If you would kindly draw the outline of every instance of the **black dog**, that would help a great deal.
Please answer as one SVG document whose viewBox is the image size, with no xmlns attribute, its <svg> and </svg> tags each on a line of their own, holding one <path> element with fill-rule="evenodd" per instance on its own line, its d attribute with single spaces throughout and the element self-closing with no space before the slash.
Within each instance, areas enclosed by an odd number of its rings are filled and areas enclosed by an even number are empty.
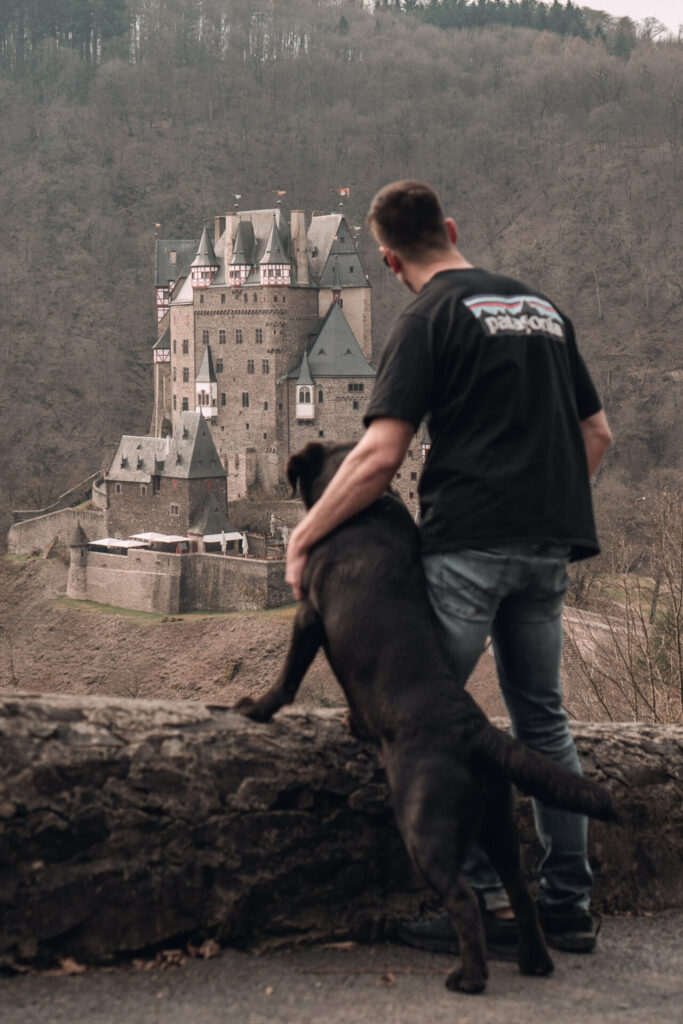
<svg viewBox="0 0 683 1024">
<path fill-rule="evenodd" d="M 349 703 L 351 729 L 362 738 L 375 740 L 381 748 L 397 820 L 410 856 L 443 901 L 458 934 L 462 964 L 448 976 L 447 987 L 472 993 L 484 990 L 487 977 L 485 944 L 478 902 L 460 875 L 463 858 L 471 843 L 479 841 L 488 854 L 508 893 L 519 927 L 519 969 L 526 974 L 548 974 L 554 969 L 538 921 L 535 904 L 521 874 L 518 835 L 510 782 L 548 804 L 607 820 L 615 818 L 610 794 L 599 785 L 563 769 L 496 729 L 454 677 L 441 647 L 422 572 L 417 528 L 400 500 L 388 493 L 320 541 L 310 552 L 304 575 L 305 598 L 298 609 L 286 662 L 274 686 L 259 700 L 244 699 L 236 709 L 253 719 L 266 722 L 282 705 L 292 703 L 303 676 L 321 645 Z M 318 499 L 352 445 L 311 443 L 288 461 L 287 472 L 294 494 L 298 482 L 307 509 Z"/>
</svg>

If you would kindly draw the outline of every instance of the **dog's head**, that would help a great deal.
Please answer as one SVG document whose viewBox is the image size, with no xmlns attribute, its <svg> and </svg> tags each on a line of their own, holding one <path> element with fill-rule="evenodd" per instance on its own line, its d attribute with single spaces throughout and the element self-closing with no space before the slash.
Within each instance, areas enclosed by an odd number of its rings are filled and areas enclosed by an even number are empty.
<svg viewBox="0 0 683 1024">
<path fill-rule="evenodd" d="M 348 453 L 355 446 L 355 442 L 326 443 L 310 442 L 300 451 L 292 455 L 287 462 L 286 471 L 292 490 L 292 497 L 296 494 L 297 484 L 307 510 L 316 502 Z"/>
</svg>

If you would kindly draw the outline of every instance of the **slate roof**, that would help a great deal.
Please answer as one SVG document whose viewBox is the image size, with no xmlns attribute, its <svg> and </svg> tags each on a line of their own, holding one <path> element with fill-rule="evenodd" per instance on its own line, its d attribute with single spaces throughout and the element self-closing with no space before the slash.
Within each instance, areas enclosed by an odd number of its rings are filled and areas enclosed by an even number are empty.
<svg viewBox="0 0 683 1024">
<path fill-rule="evenodd" d="M 107 474 L 107 479 L 119 482 L 148 483 L 153 475 L 183 479 L 197 479 L 225 477 L 226 473 L 221 463 L 209 430 L 202 413 L 192 412 L 182 412 L 170 437 L 134 436 L 126 435 L 122 437 Z"/>
<path fill-rule="evenodd" d="M 253 226 L 250 221 L 240 220 L 233 244 L 233 250 L 232 255 L 229 261 L 230 265 L 244 264 L 251 265 L 253 262 L 253 255 L 255 238 L 254 235 Z"/>
<path fill-rule="evenodd" d="M 271 264 L 283 264 L 289 262 L 289 257 L 283 241 L 280 236 L 275 218 L 266 244 L 264 253 L 259 262 L 266 265 Z"/>
<path fill-rule="evenodd" d="M 313 385 L 313 380 L 311 376 L 309 360 L 307 355 L 304 351 L 304 354 L 300 366 L 297 382 L 298 385 Z"/>
<path fill-rule="evenodd" d="M 154 350 L 170 350 L 170 328 L 166 328 L 166 329 L 156 342 L 153 347 Z"/>
<path fill-rule="evenodd" d="M 221 499 L 216 495 L 208 493 L 201 508 L 195 517 L 188 530 L 189 534 L 205 536 L 223 533 L 236 533 L 235 527 L 230 523 L 225 508 L 221 506 Z"/>
<path fill-rule="evenodd" d="M 203 267 L 218 267 L 218 262 L 216 256 L 207 227 L 204 226 L 200 242 L 197 249 L 196 254 L 190 266 Z"/>
<path fill-rule="evenodd" d="M 188 276 L 191 263 L 197 251 L 199 240 L 195 239 L 157 239 L 155 249 L 155 287 L 167 287 L 175 283 L 179 278 Z M 176 264 L 171 263 L 171 252 L 176 252 Z"/>
<path fill-rule="evenodd" d="M 199 370 L 195 379 L 197 383 L 217 383 L 217 378 L 214 369 L 210 346 L 207 344 L 204 350 L 201 364 Z"/>
<path fill-rule="evenodd" d="M 323 377 L 375 377 L 375 371 L 365 358 L 339 303 L 332 303 L 323 323 L 322 328 L 307 357 L 311 374 L 314 380 Z M 303 360 L 288 373 L 288 377 L 298 379 L 303 368 Z"/>
</svg>

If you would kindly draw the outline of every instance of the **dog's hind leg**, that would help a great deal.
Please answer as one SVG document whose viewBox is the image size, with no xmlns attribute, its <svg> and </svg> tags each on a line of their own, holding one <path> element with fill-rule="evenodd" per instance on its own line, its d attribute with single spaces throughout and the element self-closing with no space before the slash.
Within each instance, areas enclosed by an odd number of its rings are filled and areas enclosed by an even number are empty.
<svg viewBox="0 0 683 1024">
<path fill-rule="evenodd" d="M 427 771 L 418 762 L 410 765 L 411 779 L 404 788 L 397 782 L 391 763 L 387 767 L 397 820 L 409 853 L 426 880 L 441 898 L 458 935 L 461 963 L 448 976 L 446 985 L 449 989 L 474 994 L 484 990 L 488 976 L 484 935 L 478 901 L 460 873 L 462 862 L 478 828 L 477 794 L 458 773 L 450 777 L 440 763 L 434 771 Z"/>
<path fill-rule="evenodd" d="M 324 640 L 324 631 L 320 618 L 309 604 L 302 601 L 296 615 L 291 639 L 285 662 L 274 685 L 260 699 L 244 698 L 236 704 L 234 710 L 254 720 L 263 722 L 267 720 L 284 705 L 293 702 L 303 677 Z"/>
<path fill-rule="evenodd" d="M 520 971 L 525 974 L 536 975 L 545 975 L 553 972 L 553 962 L 548 951 L 539 922 L 536 906 L 527 886 L 521 867 L 518 829 L 512 792 L 509 783 L 501 779 L 490 782 L 480 836 L 480 843 L 488 855 L 506 890 L 515 914 L 519 932 L 519 945 L 518 962 Z"/>
</svg>

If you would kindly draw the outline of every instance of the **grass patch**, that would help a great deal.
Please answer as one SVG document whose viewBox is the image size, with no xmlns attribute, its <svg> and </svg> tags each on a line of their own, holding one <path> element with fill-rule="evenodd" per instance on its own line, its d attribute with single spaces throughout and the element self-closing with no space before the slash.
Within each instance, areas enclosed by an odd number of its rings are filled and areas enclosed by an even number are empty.
<svg viewBox="0 0 683 1024">
<path fill-rule="evenodd" d="M 102 614 L 117 615 L 141 621 L 157 622 L 169 617 L 160 613 L 148 612 L 102 604 L 87 600 L 80 600 L 60 596 L 55 599 L 57 603 L 79 611 L 89 611 Z"/>
</svg>

